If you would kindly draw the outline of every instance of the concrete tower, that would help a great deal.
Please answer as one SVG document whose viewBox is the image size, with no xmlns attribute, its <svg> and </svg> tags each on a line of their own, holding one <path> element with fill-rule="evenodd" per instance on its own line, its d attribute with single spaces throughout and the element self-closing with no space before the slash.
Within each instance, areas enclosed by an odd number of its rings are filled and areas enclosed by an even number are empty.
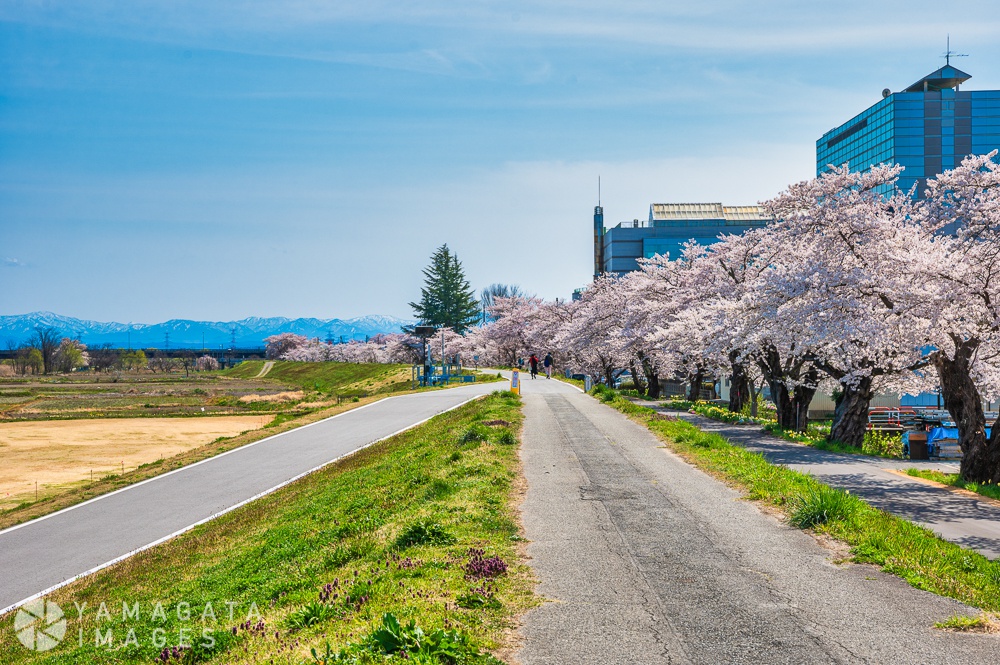
<svg viewBox="0 0 1000 665">
<path fill-rule="evenodd" d="M 594 207 L 594 279 L 596 280 L 603 272 L 603 265 L 604 261 L 603 252 L 603 242 L 604 228 L 603 207 L 599 205 Z"/>
</svg>

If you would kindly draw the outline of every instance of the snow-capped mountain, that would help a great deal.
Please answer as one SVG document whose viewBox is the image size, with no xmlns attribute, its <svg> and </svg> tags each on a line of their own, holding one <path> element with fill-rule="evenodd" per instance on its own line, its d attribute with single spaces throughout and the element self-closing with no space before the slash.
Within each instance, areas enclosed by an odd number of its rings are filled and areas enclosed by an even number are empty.
<svg viewBox="0 0 1000 665">
<path fill-rule="evenodd" d="M 176 348 L 231 347 L 234 333 L 236 346 L 242 348 L 262 347 L 266 337 L 286 332 L 336 341 L 366 338 L 381 333 L 399 332 L 402 326 L 412 325 L 414 321 L 383 315 L 375 315 L 345 319 L 336 319 L 268 317 L 251 317 L 238 321 L 212 322 L 175 319 L 155 324 L 101 322 L 68 317 L 48 312 L 35 312 L 23 315 L 0 316 L 0 345 L 10 340 L 18 344 L 27 341 L 37 327 L 53 327 L 63 336 L 76 338 L 88 345 L 109 343 L 115 346 L 138 348 Z"/>
</svg>

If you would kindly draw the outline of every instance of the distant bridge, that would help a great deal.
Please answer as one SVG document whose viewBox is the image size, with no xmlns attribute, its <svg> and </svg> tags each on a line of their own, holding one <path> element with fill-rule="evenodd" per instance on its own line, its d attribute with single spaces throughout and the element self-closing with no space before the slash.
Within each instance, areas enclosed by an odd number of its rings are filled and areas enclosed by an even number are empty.
<svg viewBox="0 0 1000 665">
<path fill-rule="evenodd" d="M 248 348 L 177 348 L 165 349 L 149 348 L 137 349 L 117 348 L 111 349 L 121 354 L 141 349 L 149 357 L 154 355 L 176 358 L 193 355 L 194 357 L 209 356 L 214 358 L 224 366 L 230 366 L 248 359 L 261 359 L 265 357 L 265 347 L 252 347 Z M 0 354 L 0 360 L 14 359 L 17 350 L 1 349 Z"/>
</svg>

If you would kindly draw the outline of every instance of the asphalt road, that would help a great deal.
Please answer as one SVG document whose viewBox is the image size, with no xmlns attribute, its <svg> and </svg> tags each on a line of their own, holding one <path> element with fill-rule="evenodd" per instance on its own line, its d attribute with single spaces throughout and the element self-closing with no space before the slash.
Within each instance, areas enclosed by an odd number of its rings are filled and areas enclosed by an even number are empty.
<svg viewBox="0 0 1000 665">
<path fill-rule="evenodd" d="M 36 520 L 0 532 L 0 615 L 31 597 L 116 561 L 231 509 L 323 465 L 480 395 L 502 388 L 505 384 L 487 383 L 389 398 L 237 449 Z"/>
<path fill-rule="evenodd" d="M 952 634 L 932 629 L 933 623 L 958 614 L 977 613 L 960 603 L 917 590 L 871 566 L 834 564 L 840 555 L 821 546 L 807 533 L 791 528 L 664 449 L 651 432 L 561 382 L 528 382 L 524 386 L 526 420 L 522 456 L 528 487 L 522 509 L 532 566 L 540 582 L 538 591 L 551 601 L 527 613 L 522 623 L 523 646 L 518 655 L 522 665 L 597 663 L 604 665 L 644 663 L 996 663 L 1000 645 L 997 636 Z"/>
<path fill-rule="evenodd" d="M 877 507 L 925 526 L 947 540 L 978 551 L 992 559 L 1000 558 L 1000 504 L 957 493 L 908 477 L 892 473 L 886 470 L 913 467 L 935 468 L 948 473 L 957 473 L 959 464 L 950 462 L 912 462 L 857 455 L 836 454 L 794 443 L 762 433 L 758 426 L 732 425 L 690 414 L 678 414 L 706 431 L 715 432 L 740 445 L 763 454 L 771 461 L 814 476 L 826 484 L 850 491 Z"/>
</svg>

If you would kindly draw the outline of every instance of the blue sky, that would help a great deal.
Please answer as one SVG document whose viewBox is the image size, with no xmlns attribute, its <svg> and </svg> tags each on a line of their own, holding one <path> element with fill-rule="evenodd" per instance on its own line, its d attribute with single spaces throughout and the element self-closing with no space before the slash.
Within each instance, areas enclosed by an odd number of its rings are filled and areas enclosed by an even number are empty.
<svg viewBox="0 0 1000 665">
<path fill-rule="evenodd" d="M 876 101 L 882 88 L 901 89 L 939 66 L 949 32 L 958 66 L 973 75 L 965 89 L 1000 89 L 1000 11 L 995 2 L 773 2 L 311 2 L 19 2 L 0 3 L 0 315 L 45 310 L 91 319 L 152 322 L 172 318 L 225 320 L 254 315 L 345 317 L 374 313 L 409 316 L 408 302 L 419 297 L 420 273 L 434 248 L 446 242 L 458 253 L 475 288 L 497 281 L 515 283 L 546 298 L 565 297 L 589 280 L 592 260 L 590 230 L 599 174 L 607 223 L 647 216 L 650 202 L 717 201 L 737 205 L 769 198 L 791 182 L 814 176 L 815 139 Z"/>
</svg>

